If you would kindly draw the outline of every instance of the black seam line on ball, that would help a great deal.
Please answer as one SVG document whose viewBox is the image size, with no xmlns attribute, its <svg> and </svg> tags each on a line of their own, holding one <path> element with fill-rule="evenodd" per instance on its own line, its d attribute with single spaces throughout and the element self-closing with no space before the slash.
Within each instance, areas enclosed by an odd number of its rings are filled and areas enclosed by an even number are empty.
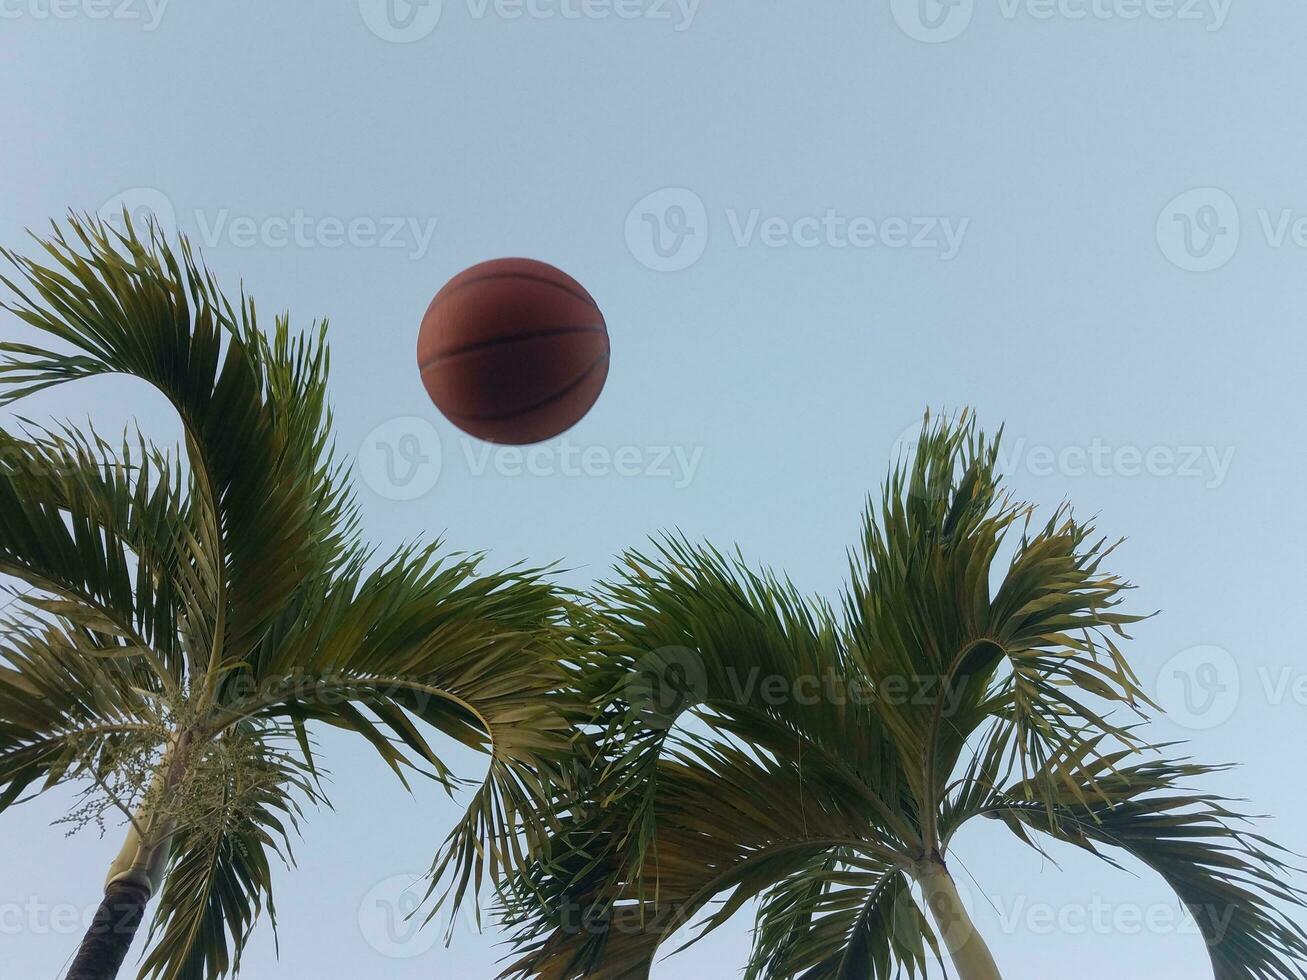
<svg viewBox="0 0 1307 980">
<path fill-rule="evenodd" d="M 572 326 L 543 328 L 518 334 L 485 340 L 434 355 L 426 362 L 426 366 L 432 366 L 446 359 L 500 346 L 509 345 L 517 342 L 576 333 L 597 332 L 602 333 L 606 332 L 606 326 L 601 324 L 590 326 Z"/>
<path fill-rule="evenodd" d="M 556 392 L 534 403 L 515 409 L 510 412 L 485 415 L 477 415 L 454 413 L 447 413 L 452 420 L 475 422 L 502 421 L 537 410 L 564 396 L 581 385 L 599 366 L 608 362 L 610 354 L 606 350 L 600 357 L 573 381 Z"/>
<path fill-rule="evenodd" d="M 447 286 L 450 291 L 443 296 L 437 295 L 437 307 L 447 299 L 449 295 L 469 285 L 499 279 L 514 279 L 538 282 L 561 290 L 579 299 L 597 310 L 598 306 L 595 300 L 585 291 L 580 292 L 568 285 L 546 276 L 532 273 L 520 273 L 490 272 L 459 283 L 451 288 Z"/>
</svg>

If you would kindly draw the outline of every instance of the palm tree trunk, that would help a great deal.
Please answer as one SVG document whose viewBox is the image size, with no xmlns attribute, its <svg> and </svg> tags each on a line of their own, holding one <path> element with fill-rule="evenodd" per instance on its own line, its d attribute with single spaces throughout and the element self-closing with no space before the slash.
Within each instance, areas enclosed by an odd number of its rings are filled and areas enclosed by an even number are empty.
<svg viewBox="0 0 1307 980">
<path fill-rule="evenodd" d="M 74 959 L 66 980 L 112 980 L 116 977 L 141 923 L 146 906 L 161 886 L 171 842 L 173 823 L 171 819 L 138 811 L 131 820 L 123 846 L 110 867 L 103 899 Z M 172 739 L 147 796 L 157 807 L 161 798 L 180 778 L 182 763 L 177 747 L 188 744 L 189 736 L 184 733 Z"/>
<path fill-rule="evenodd" d="M 144 911 L 155 891 L 160 887 L 169 838 L 166 831 L 152 845 L 143 841 L 136 822 L 129 829 L 122 851 L 111 866 L 104 896 L 91 925 L 84 937 L 66 980 L 111 980 L 116 977 L 142 920 Z"/>
<path fill-rule="evenodd" d="M 926 903 L 937 926 L 960 980 L 1001 980 L 1001 975 L 987 946 L 975 927 L 942 858 L 936 857 L 924 862 L 916 877 L 923 890 Z"/>
<path fill-rule="evenodd" d="M 67 980 L 112 980 L 116 977 L 141 922 L 150 894 L 149 888 L 131 881 L 113 881 L 105 888 L 105 895 L 83 940 L 67 976 Z"/>
</svg>

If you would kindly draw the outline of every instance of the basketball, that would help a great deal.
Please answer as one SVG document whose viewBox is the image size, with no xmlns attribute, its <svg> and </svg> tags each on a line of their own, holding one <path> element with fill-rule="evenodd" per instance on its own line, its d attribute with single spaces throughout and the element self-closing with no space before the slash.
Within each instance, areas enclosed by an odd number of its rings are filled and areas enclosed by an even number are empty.
<svg viewBox="0 0 1307 980">
<path fill-rule="evenodd" d="M 423 383 L 436 408 L 452 423 L 470 435 L 494 443 L 521 445 L 547 440 L 567 430 L 584 417 L 600 395 L 608 374 L 609 344 L 605 321 L 595 301 L 577 281 L 548 263 L 522 258 L 505 258 L 480 263 L 455 276 L 435 296 L 422 319 L 416 353 Z"/>
</svg>

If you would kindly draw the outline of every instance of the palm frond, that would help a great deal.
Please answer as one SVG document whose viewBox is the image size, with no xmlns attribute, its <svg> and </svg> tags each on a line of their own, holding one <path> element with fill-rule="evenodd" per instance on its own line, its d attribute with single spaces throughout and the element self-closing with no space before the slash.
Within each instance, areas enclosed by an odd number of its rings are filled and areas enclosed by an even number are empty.
<svg viewBox="0 0 1307 980">
<path fill-rule="evenodd" d="M 618 579 L 600 587 L 598 608 L 601 660 L 611 677 L 606 699 L 610 736 L 621 747 L 604 791 L 614 797 L 633 789 L 650 804 L 657 785 L 649 778 L 681 713 L 690 712 L 717 731 L 780 757 L 796 754 L 858 786 L 866 804 L 881 812 L 889 831 L 910 842 L 917 838 L 913 823 L 899 817 L 904 780 L 884 737 L 875 701 L 857 664 L 847 656 L 830 610 L 804 597 L 788 582 L 709 547 L 697 547 L 677 538 L 659 541 L 652 557 L 633 551 L 624 558 Z M 665 689 L 678 681 L 687 688 L 679 697 L 669 697 Z M 635 853 L 642 853 L 648 842 L 632 841 Z"/>
<path fill-rule="evenodd" d="M 970 413 L 955 421 L 927 419 L 912 465 L 899 465 L 888 478 L 879 510 L 867 507 L 861 548 L 851 559 L 851 584 L 843 605 L 852 651 L 877 691 L 930 688 L 927 697 L 878 697 L 877 712 L 895 746 L 915 801 L 930 821 L 971 737 L 992 718 L 1002 715 L 1015 730 L 1014 747 L 1026 771 L 1040 771 L 1050 755 L 1069 742 L 1084 746 L 1096 731 L 1127 738 L 1129 729 L 1108 717 L 1112 705 L 1138 710 L 1149 703 L 1113 638 L 1138 617 L 1114 609 L 1128 585 L 1099 568 L 1110 549 L 1092 539 L 1092 529 L 1061 510 L 1040 528 L 1030 530 L 1031 509 L 1014 504 L 999 488 L 997 443 L 980 434 Z M 1001 559 L 1008 534 L 1024 524 L 1021 538 L 1005 566 Z"/>
<path fill-rule="evenodd" d="M 130 226 L 121 234 L 94 220 L 72 218 L 68 234 L 58 227 L 42 245 L 46 264 L 0 249 L 18 273 L 16 278 L 0 277 L 15 298 L 4 305 L 28 325 L 73 348 L 68 352 L 16 343 L 0 344 L 0 405 L 71 380 L 97 375 L 127 374 L 144 380 L 167 397 L 183 423 L 188 458 L 198 493 L 192 503 L 209 536 L 220 543 L 222 631 L 213 648 L 228 662 L 240 662 L 302 580 L 335 561 L 352 525 L 352 507 L 329 451 L 325 393 L 327 358 L 321 335 L 292 337 L 287 320 L 279 318 L 271 341 L 259 328 L 253 302 L 242 298 L 238 308 L 228 301 L 185 243 L 174 253 L 154 227 L 143 241 Z"/>
<path fill-rule="evenodd" d="M 206 748 L 207 754 L 229 770 L 227 777 L 208 780 L 177 804 L 180 812 L 163 889 L 149 935 L 150 946 L 139 975 L 164 980 L 207 980 L 239 970 L 241 951 L 259 917 L 265 909 L 276 926 L 271 881 L 274 860 L 293 865 L 292 838 L 297 833 L 303 803 L 318 799 L 312 779 L 290 753 L 275 744 L 288 733 L 242 725 Z"/>
<path fill-rule="evenodd" d="M 849 851 L 837 850 L 821 856 L 771 890 L 759 911 L 752 955 L 745 980 L 800 977 L 804 980 L 888 980 L 892 977 L 925 975 L 929 956 L 942 963 L 935 934 L 911 893 L 911 879 L 900 869 L 862 860 Z"/>
<path fill-rule="evenodd" d="M 442 558 L 435 546 L 401 551 L 371 570 L 338 574 L 320 590 L 298 596 L 243 667 L 220 686 L 217 726 L 248 718 L 282 720 L 301 730 L 310 721 L 330 724 L 363 735 L 401 779 L 414 770 L 433 777 L 451 790 L 461 784 L 416 724 L 421 722 L 470 747 L 491 754 L 489 770 L 435 861 L 432 884 L 450 884 L 452 907 L 479 891 L 483 878 L 492 882 L 524 862 L 522 835 L 539 835 L 553 789 L 567 780 L 576 752 L 575 729 L 586 716 L 583 702 L 575 693 L 569 649 L 556 624 L 560 604 L 554 589 L 530 569 L 480 575 L 477 557 Z"/>
<path fill-rule="evenodd" d="M 1162 759 L 1122 766 L 1129 753 L 1124 751 L 1093 766 L 1089 773 L 1057 763 L 1047 782 L 1062 785 L 1056 801 L 1031 802 L 1026 784 L 1017 784 L 992 799 L 977 812 L 1004 823 L 1032 847 L 1028 829 L 1074 845 L 1116 864 L 1115 853 L 1129 854 L 1160 875 L 1184 903 L 1206 940 L 1216 980 L 1288 980 L 1302 976 L 1302 964 L 1307 961 L 1307 932 L 1286 914 L 1285 907 L 1301 907 L 1307 894 L 1287 881 L 1299 872 L 1292 855 L 1250 828 L 1249 817 L 1221 796 L 1185 789 L 1189 781 L 1212 774 L 1222 768 Z"/>
<path fill-rule="evenodd" d="M 321 798 L 310 726 L 331 724 L 364 737 L 401 777 L 423 771 L 451 791 L 470 785 L 449 771 L 429 729 L 490 755 L 489 773 L 434 861 L 432 886 L 445 885 L 451 906 L 523 867 L 534 840 L 549 832 L 549 803 L 578 778 L 577 726 L 589 718 L 578 677 L 586 656 L 563 626 L 563 599 L 539 569 L 481 573 L 477 556 L 440 556 L 438 546 L 406 548 L 382 560 L 360 543 L 347 469 L 331 448 L 324 327 L 298 336 L 283 316 L 264 334 L 251 299 L 229 302 L 183 240 L 175 249 L 157 231 L 118 233 L 93 220 L 76 218 L 46 241 L 39 261 L 0 251 L 12 266 L 10 311 L 51 340 L 49 345 L 0 343 L 0 406 L 70 380 L 117 373 L 140 378 L 163 394 L 183 423 L 184 457 L 178 461 L 140 438 L 112 447 L 91 430 L 62 426 L 0 436 L 0 570 L 34 585 L 39 623 L 0 649 L 0 810 L 30 787 L 110 767 L 113 743 L 147 727 L 160 785 L 149 789 L 148 808 L 172 821 L 175 844 L 146 971 L 165 978 L 216 976 L 235 970 L 250 925 L 271 899 L 270 857 L 283 851 L 287 815 Z M 186 801 L 199 791 L 249 798 L 221 762 L 223 748 L 278 734 L 291 743 L 264 761 L 283 774 L 218 822 L 190 812 Z M 151 756 L 138 744 L 133 765 Z"/>
<path fill-rule="evenodd" d="M 544 848 L 531 872 L 515 880 L 506 914 L 522 956 L 504 975 L 568 980 L 585 976 L 608 980 L 645 974 L 662 942 L 703 912 L 690 943 L 722 925 L 753 899 L 829 854 L 846 851 L 885 870 L 899 856 L 867 831 L 858 794 L 814 793 L 805 784 L 830 788 L 819 771 L 811 776 L 791 757 L 762 756 L 727 742 L 686 735 L 675 737 L 656 769 L 652 810 L 646 810 L 643 797 L 621 795 L 593 822 L 577 821 L 551 851 Z M 637 849 L 621 845 L 636 821 L 645 821 L 646 845 Z"/>
<path fill-rule="evenodd" d="M 157 671 L 159 683 L 176 688 L 182 685 L 188 649 L 209 647 L 217 611 L 213 604 L 215 571 L 189 505 L 182 473 L 175 461 L 137 436 L 114 447 L 88 427 L 82 432 L 67 426 L 49 430 L 30 425 L 24 437 L 0 430 L 0 572 L 22 579 L 47 597 L 46 610 L 83 624 L 91 623 L 122 638 Z"/>
<path fill-rule="evenodd" d="M 944 858 L 958 827 L 979 812 L 1003 819 L 1029 844 L 1039 829 L 1087 847 L 1122 846 L 1161 871 L 1193 909 L 1220 906 L 1223 935 L 1209 933 L 1220 980 L 1292 976 L 1304 953 L 1302 934 L 1278 906 L 1302 906 L 1287 857 L 1263 838 L 1230 826 L 1238 817 L 1222 800 L 1175 790 L 1174 779 L 1207 770 L 1131 764 L 1148 748 L 1137 729 L 1149 704 L 1118 645 L 1135 616 L 1117 608 L 1129 585 L 1102 567 L 1113 549 L 1063 508 L 1041 524 L 1000 490 L 996 448 L 966 415 L 926 426 L 913 461 L 891 471 L 880 507 L 868 509 L 840 620 L 821 601 L 803 598 L 788 581 L 713 549 L 670 537 L 626 556 L 614 581 L 601 586 L 590 612 L 599 702 L 598 769 L 531 867 L 513 879 L 503 909 L 519 956 L 505 976 L 549 980 L 645 978 L 668 935 L 694 920 L 700 937 L 751 903 L 760 903 L 747 977 L 828 980 L 917 975 L 943 943 L 953 955 L 984 966 L 991 958 L 975 931 L 935 934 L 911 893 L 912 879 L 948 894 L 951 884 Z M 807 698 L 803 684 L 815 674 L 834 681 Z"/>
<path fill-rule="evenodd" d="M 0 672 L 0 812 L 21 799 L 25 790 L 36 783 L 41 791 L 70 780 L 100 778 L 130 746 L 133 751 L 148 752 L 164 740 L 165 715 L 149 690 L 151 676 L 143 674 L 133 648 L 110 635 L 33 615 L 15 614 L 0 620 L 4 638 L 0 656 L 8 666 Z"/>
</svg>

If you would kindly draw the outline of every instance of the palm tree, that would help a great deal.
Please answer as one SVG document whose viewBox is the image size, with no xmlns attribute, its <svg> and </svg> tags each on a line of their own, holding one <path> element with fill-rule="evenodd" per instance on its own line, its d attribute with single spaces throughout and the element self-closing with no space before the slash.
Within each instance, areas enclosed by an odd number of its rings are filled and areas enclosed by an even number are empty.
<svg viewBox="0 0 1307 980">
<path fill-rule="evenodd" d="M 0 647 L 0 810 L 66 782 L 80 787 L 71 825 L 123 823 L 126 841 L 109 871 L 103 902 L 67 976 L 78 979 L 115 977 L 152 896 L 159 896 L 141 976 L 199 980 L 234 972 L 255 920 L 271 903 L 273 859 L 291 860 L 289 846 L 305 805 L 323 799 L 311 728 L 322 723 L 362 735 L 397 775 L 424 773 L 449 789 L 462 785 L 427 739 L 431 730 L 490 754 L 489 773 L 436 857 L 432 876 L 450 875 L 440 896 L 454 904 L 519 861 L 519 843 L 554 783 L 570 766 L 574 699 L 557 624 L 561 599 L 536 570 L 479 574 L 477 556 L 440 555 L 436 546 L 411 546 L 381 558 L 359 542 L 348 471 L 333 455 L 326 397 L 328 362 L 323 330 L 293 335 L 284 316 L 269 336 L 259 329 L 252 300 L 230 304 L 184 242 L 174 251 L 153 228 L 146 238 L 77 218 L 42 244 L 45 264 L 4 251 L 14 270 L 8 309 L 51 341 L 51 346 L 5 343 L 0 404 L 80 378 L 124 373 L 160 391 L 181 420 L 184 451 L 159 450 L 136 431 L 113 446 L 89 428 L 27 426 L 0 431 L 0 572 L 25 586 L 6 612 Z"/>
<path fill-rule="evenodd" d="M 1285 910 L 1303 904 L 1282 850 L 1249 830 L 1228 801 L 1187 787 L 1214 768 L 1175 759 L 1143 741 L 1138 725 L 1150 704 L 1118 646 L 1132 617 L 1117 608 L 1127 584 L 1102 569 L 1112 550 L 1063 508 L 1042 524 L 999 489 L 995 450 L 966 416 L 927 426 L 911 464 L 895 467 L 851 557 L 850 583 L 838 607 L 804 598 L 787 581 L 713 549 L 666 537 L 648 554 L 631 552 L 597 597 L 591 629 L 606 668 L 594 684 L 607 692 L 607 765 L 541 860 L 515 882 L 505 910 L 521 955 L 504 975 L 552 980 L 646 978 L 663 940 L 698 917 L 696 939 L 756 900 L 757 918 L 747 979 L 862 980 L 922 972 L 946 951 L 962 980 L 991 980 L 1000 972 L 959 897 L 949 847 L 959 829 L 978 816 L 1002 821 L 1024 845 L 1063 841 L 1112 861 L 1128 854 L 1167 880 L 1202 928 L 1219 979 L 1302 977 L 1307 939 Z"/>
</svg>

